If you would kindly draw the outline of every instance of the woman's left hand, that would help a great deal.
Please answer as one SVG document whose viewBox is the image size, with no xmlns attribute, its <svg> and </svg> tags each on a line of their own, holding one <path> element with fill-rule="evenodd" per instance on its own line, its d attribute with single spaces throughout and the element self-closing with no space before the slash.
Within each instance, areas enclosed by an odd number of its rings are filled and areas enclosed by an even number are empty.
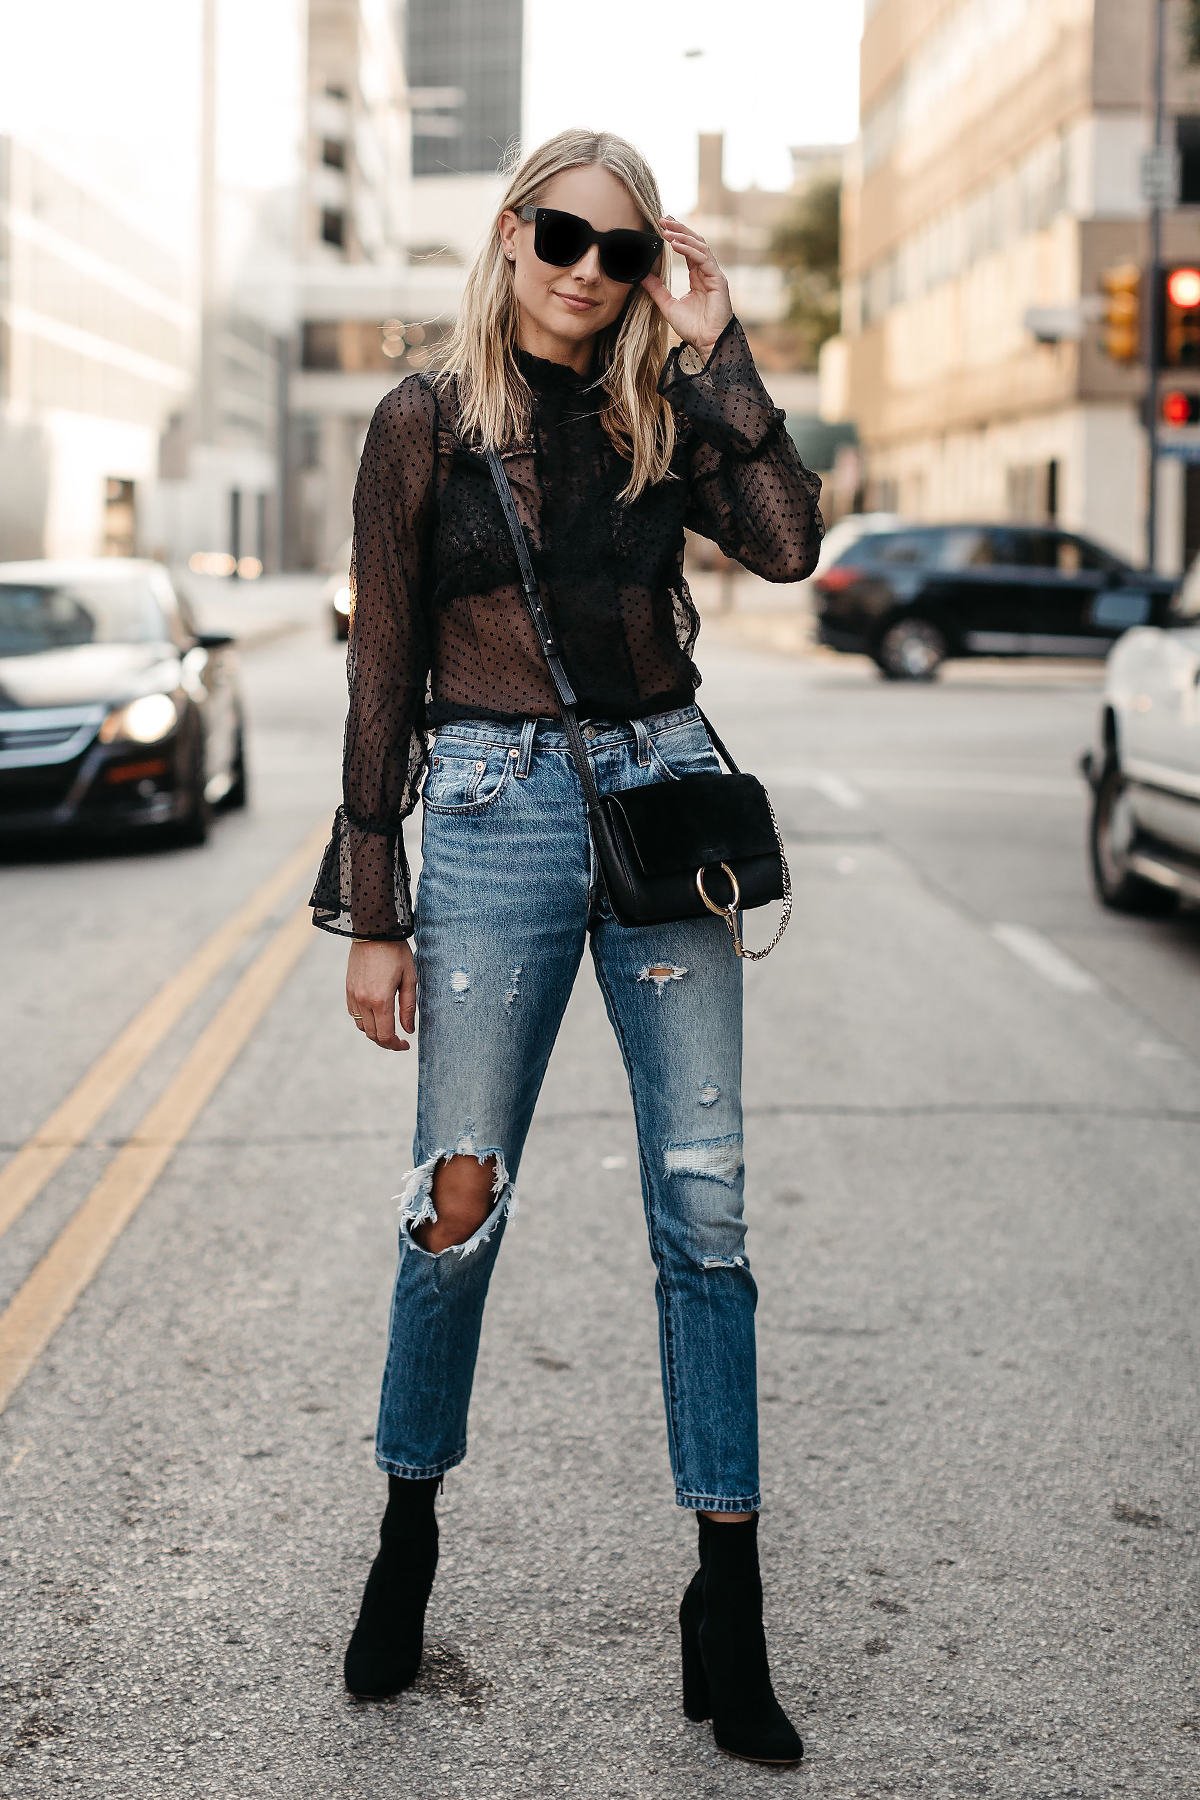
<svg viewBox="0 0 1200 1800">
<path fill-rule="evenodd" d="M 670 248 L 686 260 L 689 273 L 689 293 L 677 299 L 656 275 L 646 276 L 642 284 L 679 337 L 707 358 L 732 316 L 728 281 L 707 244 L 698 234 L 669 215 L 660 221 L 660 229 Z"/>
</svg>

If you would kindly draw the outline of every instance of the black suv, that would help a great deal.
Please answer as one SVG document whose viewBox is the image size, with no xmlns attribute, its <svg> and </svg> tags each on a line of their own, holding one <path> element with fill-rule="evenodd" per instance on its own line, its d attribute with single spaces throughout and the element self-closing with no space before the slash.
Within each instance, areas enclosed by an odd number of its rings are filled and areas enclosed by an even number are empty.
<svg viewBox="0 0 1200 1800">
<path fill-rule="evenodd" d="M 909 527 L 861 537 L 815 579 L 819 641 L 839 651 L 869 655 L 890 679 L 931 679 L 948 656 L 1104 656 L 1115 639 L 1130 626 L 1164 623 L 1176 581 L 1134 570 L 1099 546 L 1072 534 L 1045 527 L 958 524 L 938 527 Z"/>
</svg>

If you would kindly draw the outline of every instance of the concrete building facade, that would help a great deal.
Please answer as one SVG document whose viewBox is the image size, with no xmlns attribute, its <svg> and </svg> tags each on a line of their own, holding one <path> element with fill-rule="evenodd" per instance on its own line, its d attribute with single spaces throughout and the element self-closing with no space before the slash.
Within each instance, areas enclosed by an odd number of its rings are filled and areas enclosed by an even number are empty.
<svg viewBox="0 0 1200 1800">
<path fill-rule="evenodd" d="M 1110 361 L 1099 344 L 1100 276 L 1121 261 L 1147 265 L 1147 211 L 1140 195 L 1140 161 L 1151 139 L 1153 5 L 1120 0 L 868 0 L 861 54 L 861 127 L 847 163 L 843 189 L 843 324 L 821 355 L 822 416 L 856 422 L 864 449 L 867 505 L 926 519 L 983 518 L 1056 519 L 1137 562 L 1144 560 L 1147 477 L 1143 369 Z M 1200 542 L 1200 487 L 1172 457 L 1160 464 L 1159 567 L 1174 571 Z M 1169 21 L 1168 109 L 1187 172 L 1190 144 L 1200 138 L 1200 73 L 1184 62 L 1182 0 L 1173 0 Z M 1195 259 L 1200 249 L 1200 182 L 1184 181 L 1181 203 L 1164 220 L 1165 260 Z M 1034 308 L 1060 321 L 1050 342 L 1029 328 Z"/>
<path fill-rule="evenodd" d="M 181 270 L 173 258 L 146 237 L 117 202 L 81 173 L 12 137 L 0 138 L 0 558 L 128 555 L 145 546 L 154 526 L 147 513 L 158 474 L 159 438 L 165 417 L 183 404 L 191 388 L 195 316 L 184 300 Z"/>
</svg>

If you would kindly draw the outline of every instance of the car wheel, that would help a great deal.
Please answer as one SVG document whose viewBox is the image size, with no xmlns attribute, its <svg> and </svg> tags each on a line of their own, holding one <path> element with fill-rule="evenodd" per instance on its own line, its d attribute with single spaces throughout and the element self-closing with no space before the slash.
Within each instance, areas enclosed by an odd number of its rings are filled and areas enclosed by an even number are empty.
<svg viewBox="0 0 1200 1800">
<path fill-rule="evenodd" d="M 228 811 L 240 810 L 246 807 L 248 799 L 248 784 L 246 764 L 243 724 L 239 719 L 231 768 L 232 778 L 231 785 L 221 803 L 222 809 Z"/>
<path fill-rule="evenodd" d="M 892 680 L 932 680 L 946 658 L 947 644 L 944 635 L 931 621 L 921 618 L 905 618 L 896 622 L 885 631 L 879 643 L 875 659 L 885 675 Z"/>
<path fill-rule="evenodd" d="M 1093 879 L 1097 895 L 1102 904 L 1115 910 L 1147 916 L 1165 916 L 1175 911 L 1178 904 L 1178 894 L 1131 872 L 1128 859 L 1136 839 L 1136 824 L 1127 798 L 1127 785 L 1118 764 L 1114 762 L 1107 766 L 1094 796 L 1090 838 Z"/>
</svg>

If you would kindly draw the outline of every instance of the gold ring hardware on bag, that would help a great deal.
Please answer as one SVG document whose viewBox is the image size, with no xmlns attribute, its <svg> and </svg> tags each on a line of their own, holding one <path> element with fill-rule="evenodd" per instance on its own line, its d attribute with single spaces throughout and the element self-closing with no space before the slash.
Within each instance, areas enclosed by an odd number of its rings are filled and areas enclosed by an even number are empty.
<svg viewBox="0 0 1200 1800">
<path fill-rule="evenodd" d="M 772 940 L 761 950 L 755 951 L 744 948 L 737 925 L 737 914 L 740 903 L 740 888 L 733 870 L 725 862 L 720 865 L 733 887 L 733 898 L 727 907 L 720 907 L 709 898 L 704 885 L 705 866 L 697 870 L 695 881 L 701 899 L 708 910 L 723 919 L 731 936 L 735 953 L 739 959 L 764 960 L 778 944 L 788 927 L 792 910 L 792 897 L 790 872 L 774 809 L 768 798 L 768 805 L 781 859 L 783 878 L 783 911 Z"/>
<path fill-rule="evenodd" d="M 725 862 L 719 865 L 727 877 L 733 890 L 733 897 L 726 906 L 717 905 L 707 894 L 704 883 L 705 873 L 705 866 L 701 866 L 697 871 L 695 880 L 698 893 L 707 909 L 713 914 L 727 919 L 739 909 L 741 901 L 740 889 L 735 873 Z"/>
<path fill-rule="evenodd" d="M 704 905 L 713 914 L 723 919 L 732 938 L 735 953 L 740 959 L 744 954 L 737 925 L 737 915 L 741 900 L 740 887 L 733 869 L 724 861 L 720 866 L 732 887 L 732 899 L 724 906 L 717 905 L 708 895 L 705 886 L 705 865 L 698 868 L 695 879 L 697 890 Z"/>
</svg>

